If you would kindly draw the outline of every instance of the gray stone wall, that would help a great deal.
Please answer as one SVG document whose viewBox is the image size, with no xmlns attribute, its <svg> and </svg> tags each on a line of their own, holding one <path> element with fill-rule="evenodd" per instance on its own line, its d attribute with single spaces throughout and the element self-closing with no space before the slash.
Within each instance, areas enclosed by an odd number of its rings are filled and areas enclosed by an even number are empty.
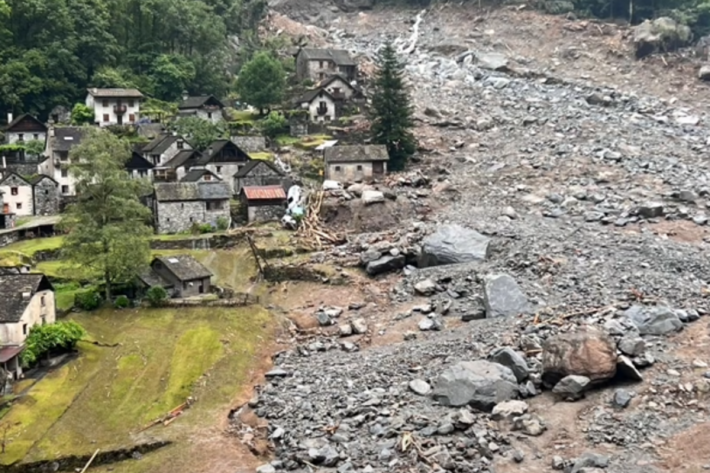
<svg viewBox="0 0 710 473">
<path fill-rule="evenodd" d="M 253 186 L 276 185 L 281 185 L 283 181 L 284 177 L 282 176 L 265 164 L 259 164 L 250 171 L 248 175 L 242 178 L 234 179 L 234 190 L 237 195 L 240 193 L 243 187 Z"/>
<path fill-rule="evenodd" d="M 231 222 L 231 215 L 229 201 L 221 201 L 221 208 L 217 209 L 207 210 L 205 212 L 204 219 L 204 223 L 209 223 L 215 227 L 217 227 L 217 223 L 220 218 L 226 219 L 229 225 Z"/>
<path fill-rule="evenodd" d="M 251 206 L 248 208 L 249 222 L 263 222 L 279 220 L 284 216 L 286 208 L 281 204 L 279 205 Z"/>
<path fill-rule="evenodd" d="M 34 198 L 34 209 L 35 215 L 55 215 L 59 213 L 59 199 L 60 199 L 58 186 L 55 182 L 49 179 L 43 179 L 35 185 L 33 190 Z"/>
<path fill-rule="evenodd" d="M 343 183 L 349 183 L 372 179 L 373 175 L 373 167 L 371 162 L 353 163 L 339 163 L 329 163 L 326 167 L 325 174 L 325 178 Z"/>
<path fill-rule="evenodd" d="M 202 223 L 205 213 L 205 203 L 201 201 L 188 201 L 186 202 L 156 202 L 155 214 L 155 221 L 156 231 L 161 234 L 176 233 L 188 232 L 195 222 Z"/>
</svg>

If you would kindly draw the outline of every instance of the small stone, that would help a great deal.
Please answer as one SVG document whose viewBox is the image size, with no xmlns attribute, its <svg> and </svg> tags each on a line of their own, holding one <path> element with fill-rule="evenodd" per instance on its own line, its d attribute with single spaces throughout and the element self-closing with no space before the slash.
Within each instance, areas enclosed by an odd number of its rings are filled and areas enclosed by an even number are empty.
<svg viewBox="0 0 710 473">
<path fill-rule="evenodd" d="M 276 469 L 270 464 L 265 464 L 260 466 L 256 469 L 256 473 L 276 473 Z"/>
<path fill-rule="evenodd" d="M 521 463 L 523 462 L 525 457 L 523 452 L 519 450 L 515 450 L 513 453 L 513 460 L 517 463 Z"/>
<path fill-rule="evenodd" d="M 423 396 L 428 395 L 431 391 L 431 386 L 425 381 L 421 379 L 415 379 L 409 382 L 409 386 L 410 390 L 419 395 Z"/>
<path fill-rule="evenodd" d="M 626 408 L 630 404 L 632 397 L 631 393 L 629 391 L 620 388 L 615 391 L 612 398 L 612 403 L 615 407 L 622 408 Z"/>
<path fill-rule="evenodd" d="M 680 377 L 680 372 L 677 372 L 679 371 L 673 369 L 669 369 L 668 371 L 667 369 L 667 374 L 670 376 L 676 377 Z"/>
<path fill-rule="evenodd" d="M 523 434 L 531 436 L 540 436 L 546 429 L 546 427 L 538 417 L 528 414 L 524 415 L 513 419 L 513 430 L 522 431 Z"/>
<path fill-rule="evenodd" d="M 352 329 L 355 334 L 364 334 L 366 333 L 368 328 L 366 323 L 364 319 L 360 318 L 358 318 L 351 321 L 351 325 Z"/>
<path fill-rule="evenodd" d="M 554 387 L 552 391 L 566 399 L 573 400 L 581 399 L 584 391 L 591 381 L 587 376 L 570 375 L 561 379 Z"/>
<path fill-rule="evenodd" d="M 353 331 L 351 324 L 342 324 L 339 326 L 339 330 L 340 336 L 345 337 L 352 335 Z"/>
<path fill-rule="evenodd" d="M 664 207 L 662 203 L 648 203 L 638 208 L 638 212 L 639 216 L 647 219 L 660 217 L 664 215 Z"/>
<path fill-rule="evenodd" d="M 640 337 L 632 335 L 626 335 L 619 340 L 618 345 L 619 350 L 624 354 L 632 357 L 640 355 L 644 353 L 646 344 L 644 340 Z"/>
<path fill-rule="evenodd" d="M 609 458 L 606 456 L 594 453 L 586 453 L 576 460 L 572 469 L 570 473 L 583 473 L 589 468 L 606 468 L 609 464 Z"/>
<path fill-rule="evenodd" d="M 474 415 L 470 411 L 465 409 L 461 409 L 458 413 L 458 417 L 457 422 L 466 426 L 469 426 L 474 424 L 475 423 L 475 419 Z"/>
<path fill-rule="evenodd" d="M 285 370 L 281 368 L 274 368 L 265 374 L 266 377 L 285 377 L 290 375 L 290 373 Z"/>
<path fill-rule="evenodd" d="M 704 214 L 699 214 L 693 217 L 693 222 L 698 225 L 703 226 L 701 225 L 706 225 L 708 221 L 708 217 Z"/>
<path fill-rule="evenodd" d="M 449 422 L 447 422 L 438 427 L 437 432 L 440 435 L 448 435 L 452 433 L 455 429 L 453 424 Z"/>
<path fill-rule="evenodd" d="M 559 456 L 553 456 L 551 466 L 553 470 L 563 470 L 565 466 L 565 462 L 563 458 Z"/>
<path fill-rule="evenodd" d="M 627 379 L 634 381 L 643 381 L 642 376 L 636 368 L 631 360 L 627 357 L 623 355 L 620 355 L 617 360 L 617 373 L 621 376 Z"/>
<path fill-rule="evenodd" d="M 320 311 L 316 313 L 316 317 L 318 321 L 320 326 L 328 326 L 332 324 L 333 323 L 331 318 L 324 312 Z"/>
<path fill-rule="evenodd" d="M 492 352 L 489 356 L 489 360 L 498 363 L 511 369 L 516 377 L 516 378 L 519 383 L 524 381 L 528 377 L 529 369 L 525 358 L 519 353 L 508 347 L 503 347 Z"/>
<path fill-rule="evenodd" d="M 528 404 L 523 401 L 515 400 L 508 401 L 505 401 L 496 405 L 492 411 L 492 416 L 494 420 L 510 419 L 514 417 L 520 416 L 526 413 L 528 409 Z"/>
<path fill-rule="evenodd" d="M 426 279 L 415 284 L 414 289 L 419 295 L 429 296 L 435 293 L 436 289 L 436 285 L 431 279 Z"/>
<path fill-rule="evenodd" d="M 708 364 L 698 359 L 694 359 L 692 363 L 692 366 L 696 368 L 707 368 L 708 366 Z"/>
</svg>

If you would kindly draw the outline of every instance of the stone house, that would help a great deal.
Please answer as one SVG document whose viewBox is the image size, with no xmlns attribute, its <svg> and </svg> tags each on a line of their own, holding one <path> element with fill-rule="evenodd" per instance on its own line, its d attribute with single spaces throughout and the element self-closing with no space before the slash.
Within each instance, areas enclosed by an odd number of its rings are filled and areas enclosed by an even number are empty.
<svg viewBox="0 0 710 473">
<path fill-rule="evenodd" d="M 166 289 L 171 296 L 181 298 L 201 295 L 210 293 L 212 272 L 189 255 L 178 255 L 167 257 L 155 257 L 151 263 L 149 270 L 142 274 L 139 278 L 147 287 L 160 286 Z"/>
<path fill-rule="evenodd" d="M 240 194 L 240 198 L 245 215 L 247 219 L 248 223 L 257 222 L 264 222 L 276 220 L 280 220 L 285 213 L 287 197 L 283 187 L 279 185 L 274 185 L 270 186 L 247 186 L 242 188 Z"/>
<path fill-rule="evenodd" d="M 86 97 L 85 104 L 94 111 L 94 123 L 100 126 L 136 124 L 138 122 L 140 114 L 140 103 L 144 97 L 142 93 L 136 89 L 108 88 L 104 89 L 98 88 L 90 88 Z"/>
<path fill-rule="evenodd" d="M 266 186 L 283 185 L 286 178 L 286 174 L 269 161 L 255 159 L 250 161 L 244 166 L 233 176 L 234 184 L 233 186 L 235 195 L 239 195 L 243 187 L 255 187 Z"/>
<path fill-rule="evenodd" d="M 28 180 L 32 184 L 33 194 L 33 209 L 34 215 L 42 216 L 57 215 L 60 211 L 60 204 L 59 185 L 54 179 L 49 176 L 40 174 L 32 177 Z"/>
<path fill-rule="evenodd" d="M 159 135 L 142 148 L 143 157 L 155 166 L 160 166 L 168 162 L 180 152 L 184 150 L 193 150 L 192 146 L 181 136 L 170 133 L 164 133 Z"/>
<path fill-rule="evenodd" d="M 223 111 L 225 107 L 218 99 L 211 95 L 203 96 L 191 96 L 183 95 L 183 101 L 178 105 L 179 116 L 194 116 L 214 123 L 218 123 L 224 120 Z"/>
<path fill-rule="evenodd" d="M 218 221 L 224 219 L 228 225 L 231 224 L 231 218 L 229 201 L 231 196 L 230 186 L 224 182 L 218 181 L 216 182 L 167 182 L 154 184 L 154 192 L 150 202 L 153 209 L 154 222 L 157 233 L 163 234 L 188 232 L 194 223 L 201 224 L 208 223 L 217 228 Z"/>
<path fill-rule="evenodd" d="M 19 360 L 19 354 L 23 351 L 25 341 L 32 327 L 39 324 L 54 323 L 56 319 L 54 290 L 47 277 L 42 274 L 7 274 L 0 276 L 0 365 L 6 373 L 16 378 L 23 374 Z"/>
<path fill-rule="evenodd" d="M 69 154 L 72 148 L 80 144 L 83 137 L 84 130 L 80 127 L 50 127 L 48 131 L 48 136 L 45 154 L 46 158 L 39 165 L 39 173 L 49 176 L 55 180 L 59 186 L 59 193 L 62 198 L 74 196 L 76 194 L 75 189 L 75 180 L 69 172 L 70 159 Z M 31 174 L 36 174 L 36 170 Z"/>
<path fill-rule="evenodd" d="M 203 167 L 192 167 L 180 180 L 180 182 L 209 182 L 222 181 L 222 179 L 218 176 L 209 170 Z"/>
<path fill-rule="evenodd" d="M 382 145 L 344 145 L 329 147 L 324 150 L 325 171 L 324 175 L 325 179 L 343 182 L 354 182 L 379 178 L 386 174 L 389 158 L 386 146 Z"/>
<path fill-rule="evenodd" d="M 318 85 L 318 87 L 325 89 L 337 100 L 345 102 L 363 98 L 363 94 L 360 88 L 348 81 L 346 78 L 339 74 L 335 74 L 322 81 Z"/>
<path fill-rule="evenodd" d="M 44 144 L 47 137 L 47 129 L 46 125 L 36 118 L 29 114 L 23 114 L 14 119 L 12 114 L 8 112 L 8 124 L 5 130 L 5 140 L 7 144 L 24 143 L 31 141 L 40 141 Z"/>
<path fill-rule="evenodd" d="M 230 140 L 216 140 L 203 152 L 203 156 L 196 164 L 204 167 L 218 176 L 232 187 L 233 183 L 232 177 L 246 164 L 251 160 L 249 155 Z"/>
<path fill-rule="evenodd" d="M 352 81 L 356 79 L 357 75 L 357 62 L 352 58 L 348 52 L 344 50 L 326 49 L 313 49 L 303 48 L 298 51 L 295 57 L 296 67 L 296 76 L 299 81 L 303 81 L 309 79 L 315 82 L 321 81 L 335 74 L 340 74 L 348 81 Z"/>
<path fill-rule="evenodd" d="M 198 161 L 202 158 L 202 154 L 196 150 L 191 149 L 189 150 L 181 150 L 171 159 L 163 164 L 158 166 L 154 170 L 154 180 L 164 182 L 173 182 L 180 181 L 186 175 L 190 168 L 196 165 Z"/>
<path fill-rule="evenodd" d="M 328 122 L 337 118 L 338 104 L 339 100 L 334 97 L 328 90 L 319 87 L 306 92 L 300 97 L 295 100 L 296 107 L 306 111 L 309 120 L 313 122 Z"/>
<path fill-rule="evenodd" d="M 0 183 L 0 192 L 4 194 L 3 209 L 3 213 L 13 213 L 20 217 L 34 215 L 34 207 L 33 186 L 31 182 L 16 173 L 11 172 L 5 174 Z"/>
<path fill-rule="evenodd" d="M 135 178 L 144 178 L 153 179 L 153 170 L 155 166 L 147 160 L 138 152 L 134 150 L 128 162 L 125 163 L 126 170 L 130 177 Z"/>
</svg>

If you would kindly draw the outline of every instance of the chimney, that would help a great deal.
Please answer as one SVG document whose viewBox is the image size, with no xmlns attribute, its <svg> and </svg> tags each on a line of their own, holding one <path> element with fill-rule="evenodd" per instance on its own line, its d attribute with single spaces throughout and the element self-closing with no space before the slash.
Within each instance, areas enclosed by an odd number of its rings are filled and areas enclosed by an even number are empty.
<svg viewBox="0 0 710 473">
<path fill-rule="evenodd" d="M 7 117 L 7 121 L 9 125 L 13 120 L 13 116 L 12 112 L 8 112 Z"/>
<path fill-rule="evenodd" d="M 6 162 L 6 158 L 3 154 L 2 159 L 2 169 L 6 169 L 7 167 Z"/>
<path fill-rule="evenodd" d="M 182 93 L 182 97 L 183 101 L 186 101 L 189 97 L 188 93 L 187 91 L 183 91 Z"/>
<path fill-rule="evenodd" d="M 22 292 L 21 295 L 21 300 L 26 301 L 31 299 L 31 293 L 29 292 Z"/>
<path fill-rule="evenodd" d="M 55 138 L 55 129 L 53 123 L 50 123 L 48 129 L 48 136 L 53 138 L 54 136 Z"/>
</svg>

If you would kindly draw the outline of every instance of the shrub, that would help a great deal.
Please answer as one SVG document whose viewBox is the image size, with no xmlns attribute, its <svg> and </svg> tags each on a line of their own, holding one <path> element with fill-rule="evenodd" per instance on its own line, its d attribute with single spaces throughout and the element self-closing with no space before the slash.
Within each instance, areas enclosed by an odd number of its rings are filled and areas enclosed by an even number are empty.
<svg viewBox="0 0 710 473">
<path fill-rule="evenodd" d="M 199 224 L 201 223 L 194 222 L 190 228 L 190 232 L 193 234 L 201 234 L 210 233 L 214 231 L 214 227 L 210 224 L 209 223 L 205 223 Z"/>
<path fill-rule="evenodd" d="M 216 222 L 218 230 L 223 231 L 227 230 L 229 227 L 229 221 L 227 218 L 223 217 L 219 217 Z"/>
<path fill-rule="evenodd" d="M 114 307 L 120 309 L 126 308 L 130 306 L 130 301 L 127 296 L 123 295 L 119 295 L 115 300 L 114 303 Z"/>
<path fill-rule="evenodd" d="M 86 290 L 77 292 L 75 295 L 75 306 L 83 310 L 87 311 L 91 311 L 97 309 L 101 305 L 102 299 L 99 293 L 96 288 L 92 288 Z"/>
<path fill-rule="evenodd" d="M 82 326 L 73 321 L 64 321 L 51 324 L 33 326 L 25 342 L 25 348 L 20 357 L 21 361 L 24 366 L 28 366 L 36 363 L 39 358 L 44 355 L 58 349 L 67 350 L 73 349 L 78 341 L 82 339 L 87 333 Z"/>
<path fill-rule="evenodd" d="M 146 296 L 149 303 L 152 307 L 158 307 L 163 306 L 168 297 L 167 291 L 161 286 L 153 286 L 148 289 Z"/>
<path fill-rule="evenodd" d="M 277 112 L 271 112 L 267 117 L 259 122 L 259 126 L 264 135 L 272 139 L 287 130 L 288 122 L 284 116 Z"/>
</svg>

